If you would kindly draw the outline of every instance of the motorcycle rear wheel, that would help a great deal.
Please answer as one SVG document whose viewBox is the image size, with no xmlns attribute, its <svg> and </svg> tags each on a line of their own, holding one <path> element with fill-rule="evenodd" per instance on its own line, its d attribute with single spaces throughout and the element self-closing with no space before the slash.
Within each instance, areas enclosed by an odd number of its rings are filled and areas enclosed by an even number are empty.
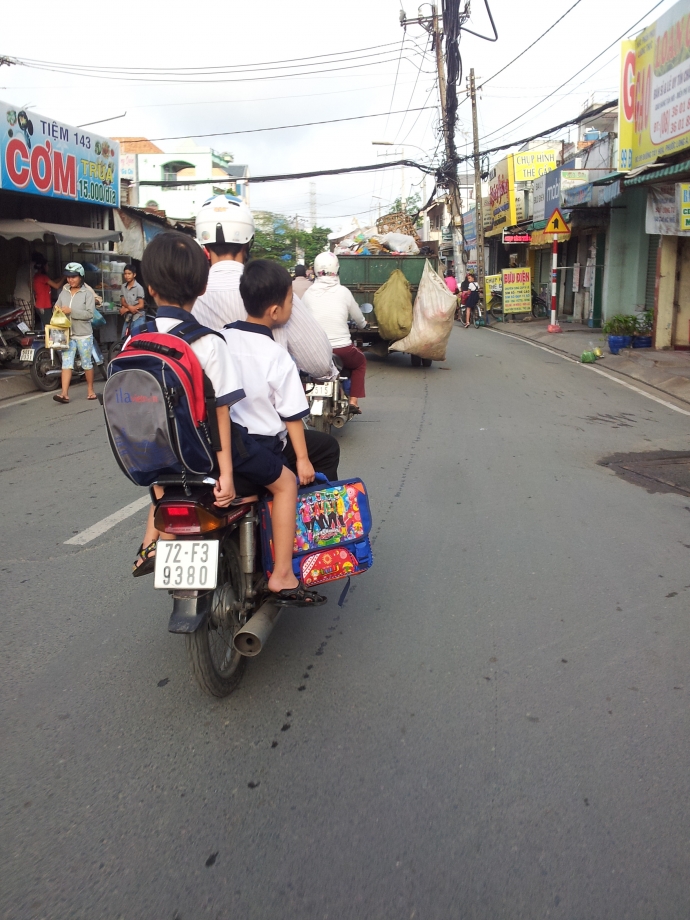
<svg viewBox="0 0 690 920">
<path fill-rule="evenodd" d="M 61 368 L 61 362 L 57 354 L 54 352 L 54 360 L 51 360 L 51 354 L 50 349 L 43 347 L 37 350 L 30 368 L 30 375 L 33 382 L 37 388 L 45 392 L 49 392 L 58 389 L 61 385 L 61 377 L 59 373 L 51 376 L 47 376 L 47 371 Z"/>
<path fill-rule="evenodd" d="M 317 431 L 323 432 L 327 434 L 330 434 L 331 425 L 328 416 L 324 415 L 310 416 L 310 427 Z"/>
<path fill-rule="evenodd" d="M 239 549 L 235 533 L 225 538 L 221 546 L 218 576 L 218 586 L 214 593 L 213 607 L 206 624 L 195 632 L 186 636 L 187 649 L 192 671 L 201 689 L 210 695 L 221 699 L 229 695 L 238 687 L 248 661 L 233 648 L 233 640 L 236 633 L 241 627 L 238 611 L 242 609 L 245 597 L 244 580 L 242 573 Z"/>
</svg>

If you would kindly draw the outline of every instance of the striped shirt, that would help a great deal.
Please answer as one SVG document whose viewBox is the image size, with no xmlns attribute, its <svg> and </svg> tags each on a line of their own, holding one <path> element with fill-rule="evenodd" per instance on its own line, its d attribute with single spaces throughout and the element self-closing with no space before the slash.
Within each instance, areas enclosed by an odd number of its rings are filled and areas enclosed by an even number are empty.
<svg viewBox="0 0 690 920">
<path fill-rule="evenodd" d="M 274 340 L 289 352 L 300 370 L 316 378 L 330 378 L 338 375 L 332 364 L 332 350 L 328 337 L 299 298 L 294 296 L 292 316 L 285 326 L 273 329 Z M 199 323 L 216 330 L 221 330 L 228 324 L 246 320 L 247 314 L 239 292 L 239 285 L 243 269 L 242 263 L 229 260 L 222 260 L 211 266 L 206 291 L 195 302 L 192 313 Z"/>
</svg>

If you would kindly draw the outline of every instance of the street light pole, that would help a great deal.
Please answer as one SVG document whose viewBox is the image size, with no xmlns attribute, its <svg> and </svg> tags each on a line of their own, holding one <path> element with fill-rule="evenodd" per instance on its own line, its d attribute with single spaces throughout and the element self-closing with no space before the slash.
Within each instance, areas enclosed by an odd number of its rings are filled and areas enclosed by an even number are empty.
<svg viewBox="0 0 690 920">
<path fill-rule="evenodd" d="M 481 167 L 479 147 L 478 121 L 477 112 L 475 72 L 471 68 L 469 77 L 472 112 L 473 134 L 474 170 L 475 182 L 475 213 L 477 256 L 477 279 L 481 297 L 484 293 L 485 261 L 484 250 L 484 233 L 481 185 Z"/>
</svg>

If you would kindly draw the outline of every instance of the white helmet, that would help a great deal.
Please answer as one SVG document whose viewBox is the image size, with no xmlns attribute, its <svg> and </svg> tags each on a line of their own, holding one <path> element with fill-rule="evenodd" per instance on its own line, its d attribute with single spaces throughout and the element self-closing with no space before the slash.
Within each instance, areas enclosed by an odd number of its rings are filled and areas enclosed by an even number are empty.
<svg viewBox="0 0 690 920">
<path fill-rule="evenodd" d="M 198 242 L 203 246 L 209 244 L 223 243 L 244 244 L 248 243 L 253 239 L 255 231 L 254 219 L 248 206 L 239 199 L 219 195 L 206 201 L 196 217 L 196 234 Z"/>
<path fill-rule="evenodd" d="M 316 276 L 331 275 L 337 275 L 339 271 L 339 260 L 332 252 L 323 252 L 316 256 L 313 267 Z"/>
</svg>

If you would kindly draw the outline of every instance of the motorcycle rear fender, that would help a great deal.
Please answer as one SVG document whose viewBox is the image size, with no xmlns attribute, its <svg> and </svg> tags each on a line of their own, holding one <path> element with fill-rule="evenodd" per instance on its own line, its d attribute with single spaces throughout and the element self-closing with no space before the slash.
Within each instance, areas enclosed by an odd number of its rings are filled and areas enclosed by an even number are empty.
<svg viewBox="0 0 690 920">
<path fill-rule="evenodd" d="M 200 595 L 195 592 L 173 594 L 173 607 L 168 626 L 168 632 L 180 634 L 191 634 L 204 626 L 211 611 L 214 592 L 210 591 Z"/>
</svg>

